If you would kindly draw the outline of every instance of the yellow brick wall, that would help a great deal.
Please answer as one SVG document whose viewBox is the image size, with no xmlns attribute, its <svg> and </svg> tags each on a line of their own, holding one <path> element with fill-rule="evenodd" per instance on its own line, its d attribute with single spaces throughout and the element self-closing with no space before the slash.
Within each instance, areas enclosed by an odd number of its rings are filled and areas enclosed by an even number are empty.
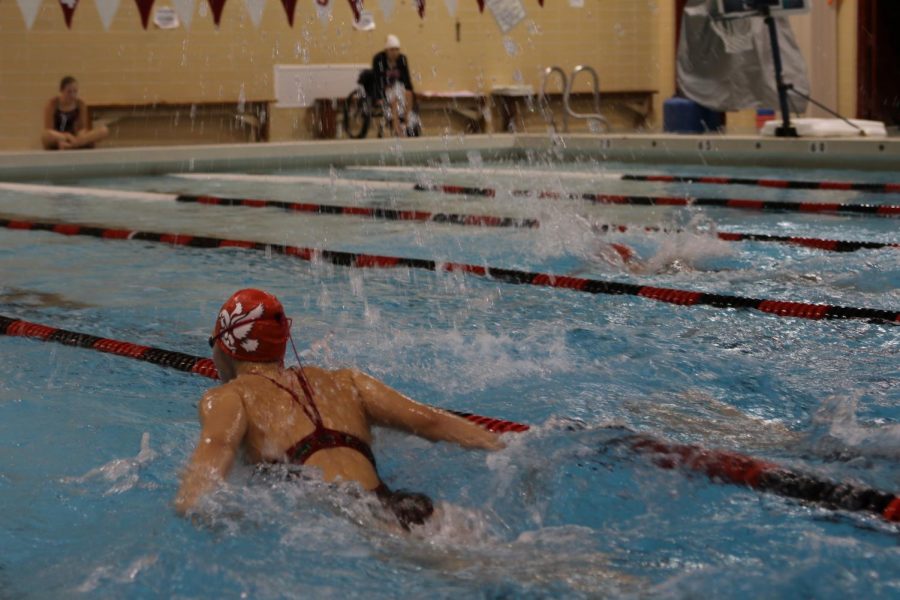
<svg viewBox="0 0 900 600">
<path fill-rule="evenodd" d="M 479 15 L 476 0 L 459 0 L 457 19 L 450 18 L 442 0 L 428 0 L 426 20 L 419 20 L 411 0 L 397 0 L 392 18 L 386 23 L 376 0 L 367 0 L 366 7 L 374 13 L 378 27 L 375 32 L 358 32 L 350 26 L 350 9 L 343 0 L 335 0 L 331 22 L 321 23 L 310 0 L 298 3 L 293 30 L 288 25 L 280 2 L 268 2 L 260 29 L 254 28 L 242 0 L 230 0 L 225 6 L 220 28 L 215 27 L 205 0 L 199 1 L 190 29 L 143 31 L 134 1 L 123 0 L 109 30 L 105 32 L 93 0 L 80 0 L 70 30 L 66 30 L 58 0 L 44 0 L 32 30 L 27 30 L 15 0 L 0 0 L 0 149 L 37 149 L 43 103 L 55 93 L 59 78 L 70 73 L 80 80 L 82 96 L 90 103 L 137 103 L 209 101 L 237 101 L 241 91 L 248 100 L 272 98 L 273 64 L 369 62 L 389 31 L 399 36 L 410 61 L 416 86 L 421 89 L 464 89 L 489 91 L 492 86 L 524 83 L 538 87 L 541 68 L 557 63 L 568 71 L 578 63 L 590 64 L 599 70 L 603 90 L 658 89 L 672 87 L 660 81 L 661 74 L 672 77 L 660 44 L 660 16 L 671 12 L 667 0 L 585 0 L 584 8 L 573 8 L 564 0 L 548 0 L 542 9 L 535 0 L 523 0 L 528 17 L 506 36 L 500 33 L 489 10 Z M 272 119 L 272 138 L 289 140 L 296 131 L 294 115 Z M 576 89 L 588 89 L 586 76 Z M 167 6 L 166 0 L 157 0 L 156 7 Z M 455 39 L 458 19 L 461 41 Z"/>
</svg>

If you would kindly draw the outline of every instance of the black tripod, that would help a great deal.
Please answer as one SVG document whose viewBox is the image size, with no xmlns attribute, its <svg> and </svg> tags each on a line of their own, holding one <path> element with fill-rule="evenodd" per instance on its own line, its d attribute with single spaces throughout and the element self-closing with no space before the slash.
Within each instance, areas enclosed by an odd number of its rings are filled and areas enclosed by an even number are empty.
<svg viewBox="0 0 900 600">
<path fill-rule="evenodd" d="M 794 89 L 793 85 L 784 81 L 782 60 L 776 21 L 772 15 L 770 6 L 763 1 L 755 8 L 764 19 L 769 31 L 777 88 L 782 116 L 782 125 L 776 129 L 776 137 L 799 137 L 796 128 L 791 125 L 790 116 L 790 107 L 788 97 L 789 92 L 796 94 L 860 131 L 860 135 L 865 135 L 865 131 L 860 127 L 833 110 L 816 101 L 809 96 Z"/>
<path fill-rule="evenodd" d="M 776 22 L 769 5 L 762 3 L 757 9 L 763 17 L 768 28 L 770 39 L 775 70 L 776 83 L 783 122 L 776 130 L 776 137 L 799 137 L 796 128 L 791 125 L 790 118 L 790 108 L 788 98 L 788 91 L 794 91 L 792 85 L 785 83 L 783 73 L 783 66 Z"/>
</svg>

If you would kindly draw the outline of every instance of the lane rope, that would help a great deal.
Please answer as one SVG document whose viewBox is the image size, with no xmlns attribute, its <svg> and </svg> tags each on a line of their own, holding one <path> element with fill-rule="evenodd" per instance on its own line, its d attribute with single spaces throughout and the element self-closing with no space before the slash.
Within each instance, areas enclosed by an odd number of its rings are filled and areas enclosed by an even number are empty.
<svg viewBox="0 0 900 600">
<path fill-rule="evenodd" d="M 366 217 L 385 220 L 427 222 L 468 226 L 524 228 L 539 228 L 538 219 L 503 217 L 484 215 L 440 213 L 412 210 L 402 210 L 378 207 L 349 206 L 257 199 L 247 199 L 220 197 L 208 195 L 192 195 L 182 194 L 175 198 L 176 202 L 231 207 L 276 208 L 288 211 L 328 215 Z"/>
<path fill-rule="evenodd" d="M 507 175 L 519 177 L 530 175 L 544 177 L 567 178 L 597 180 L 613 180 L 643 182 L 727 185 L 739 185 L 781 189 L 797 189 L 827 191 L 850 191 L 872 193 L 900 193 L 900 183 L 881 183 L 845 181 L 790 180 L 775 178 L 766 178 L 711 176 L 689 176 L 642 174 L 604 173 L 585 173 L 556 170 L 485 168 L 435 167 L 352 166 L 347 169 L 374 172 L 457 172 L 461 174 Z"/>
<path fill-rule="evenodd" d="M 737 199 L 626 195 L 591 193 L 563 193 L 552 191 L 526 190 L 510 190 L 509 194 L 519 197 L 534 197 L 542 199 L 566 199 L 587 201 L 596 204 L 609 205 L 689 207 L 693 206 L 773 212 L 793 212 L 852 216 L 900 217 L 900 205 L 861 204 L 845 203 L 768 201 L 753 199 Z M 392 189 L 407 189 L 415 191 L 471 196 L 496 197 L 499 193 L 496 188 L 491 188 L 446 184 L 427 184 L 408 182 L 390 182 L 374 180 L 344 179 L 303 176 L 281 176 L 230 174 L 218 178 L 224 181 L 263 181 L 271 183 L 306 183 L 327 185 L 388 186 Z M 211 180 L 216 179 L 216 174 L 174 174 L 178 178 Z M 416 169 L 410 172 L 418 172 L 425 169 Z"/>
<path fill-rule="evenodd" d="M 370 217 L 376 219 L 406 221 L 431 222 L 467 226 L 526 228 L 536 229 L 541 226 L 539 219 L 506 217 L 487 215 L 453 214 L 374 207 L 335 205 L 247 198 L 233 198 L 208 195 L 194 195 L 182 194 L 175 198 L 176 202 L 231 207 L 274 208 L 295 212 L 345 216 Z M 794 236 L 784 236 L 735 232 L 715 232 L 716 238 L 730 242 L 749 241 L 782 243 L 838 252 L 849 252 L 865 249 L 900 248 L 900 243 L 836 240 Z M 637 226 L 602 224 L 600 228 L 602 232 L 613 231 L 623 233 L 633 230 L 656 233 L 685 233 L 684 229 L 671 229 L 654 226 Z"/>
<path fill-rule="evenodd" d="M 686 207 L 708 207 L 766 212 L 791 212 L 838 215 L 857 215 L 877 217 L 900 217 L 900 205 L 857 204 L 847 203 L 799 202 L 771 201 L 752 199 L 740 199 L 685 197 L 627 195 L 604 194 L 588 192 L 584 193 L 563 193 L 551 191 L 511 190 L 510 195 L 522 197 L 533 197 L 543 199 L 570 199 L 588 201 L 597 204 L 610 205 Z M 413 187 L 417 191 L 473 196 L 496 197 L 499 191 L 494 188 L 484 188 L 442 184 L 417 184 Z"/>
<path fill-rule="evenodd" d="M 433 213 L 422 211 L 292 202 L 285 202 L 272 200 L 227 198 L 210 195 L 195 195 L 95 188 L 58 186 L 35 184 L 20 184 L 0 183 L 0 190 L 42 195 L 77 195 L 119 200 L 133 200 L 145 202 L 166 202 L 171 201 L 225 206 L 270 207 L 292 211 L 334 215 L 361 216 L 390 220 L 432 222 L 444 224 L 498 227 L 529 228 L 540 228 L 538 219 L 504 217 L 479 215 Z M 803 246 L 827 251 L 848 252 L 864 249 L 900 248 L 900 243 L 822 239 L 818 238 L 730 232 L 716 232 L 718 239 L 735 242 L 740 241 L 774 242 Z M 299 176 L 263 176 L 287 180 L 292 183 L 300 182 L 322 184 L 335 182 L 330 178 Z M 682 233 L 680 229 L 671 230 L 664 228 L 648 226 L 643 228 L 645 232 Z M 632 226 L 607 224 L 600 227 L 622 232 L 637 228 Z M 218 179 L 230 177 L 240 181 L 245 177 L 264 177 L 221 174 Z M 214 175 L 192 174 L 187 178 L 212 179 Z M 410 184 L 401 184 L 406 190 Z"/>
<path fill-rule="evenodd" d="M 900 311 L 818 304 L 803 302 L 755 298 L 616 282 L 451 262 L 439 262 L 434 260 L 347 252 L 196 235 L 152 232 L 92 226 L 74 223 L 33 221 L 21 219 L 0 218 L 0 227 L 24 231 L 43 231 L 71 236 L 75 235 L 95 237 L 110 240 L 134 240 L 205 249 L 218 248 L 238 248 L 285 255 L 308 261 L 320 261 L 340 266 L 362 268 L 393 268 L 402 267 L 432 271 L 466 274 L 511 284 L 542 286 L 595 294 L 635 296 L 681 306 L 695 306 L 702 305 L 729 309 L 734 308 L 753 309 L 776 316 L 816 320 L 861 319 L 880 324 L 900 324 Z"/>
<path fill-rule="evenodd" d="M 219 378 L 214 362 L 208 358 L 101 337 L 30 322 L 0 315 L 0 335 L 24 337 L 92 350 L 150 363 L 180 371 L 204 376 L 214 380 Z M 471 413 L 448 410 L 447 411 L 477 424 L 490 431 L 499 433 L 512 432 L 523 432 L 529 430 L 529 426 L 515 422 L 487 417 Z"/>
<path fill-rule="evenodd" d="M 828 508 L 875 514 L 891 522 L 900 522 L 900 497 L 873 489 L 837 482 L 790 470 L 773 463 L 735 452 L 704 448 L 694 445 L 672 443 L 642 434 L 630 433 L 619 441 L 635 453 L 649 456 L 654 464 L 663 469 L 681 469 L 703 474 L 714 482 L 728 483 L 799 500 L 821 504 Z M 211 359 L 158 348 L 71 331 L 0 315 L 0 335 L 28 338 L 107 353 L 218 380 L 216 367 Z M 465 412 L 446 410 L 495 433 L 521 433 L 530 430 L 530 425 Z"/>
</svg>

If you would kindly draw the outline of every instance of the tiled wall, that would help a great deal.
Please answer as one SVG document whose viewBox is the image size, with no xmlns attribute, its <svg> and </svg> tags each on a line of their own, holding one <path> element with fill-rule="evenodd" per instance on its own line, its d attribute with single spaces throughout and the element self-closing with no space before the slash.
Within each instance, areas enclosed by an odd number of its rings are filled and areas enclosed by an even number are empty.
<svg viewBox="0 0 900 600">
<path fill-rule="evenodd" d="M 190 29 L 143 31 L 135 3 L 123 0 L 108 32 L 104 29 L 93 0 L 79 0 L 71 30 L 66 29 L 58 0 L 44 0 L 32 29 L 27 30 L 15 0 L 0 2 L 0 149 L 37 149 L 43 104 L 55 93 L 60 77 L 70 74 L 80 79 L 82 95 L 89 103 L 122 104 L 231 101 L 272 98 L 273 64 L 367 62 L 382 45 L 387 32 L 398 34 L 411 63 L 415 85 L 421 89 L 464 89 L 488 91 L 494 86 L 528 84 L 538 87 L 541 68 L 557 63 L 568 71 L 582 62 L 598 69 L 603 90 L 670 90 L 671 70 L 666 63 L 670 55 L 671 0 L 585 0 L 583 8 L 572 8 L 567 0 L 546 0 L 544 9 L 534 0 L 523 0 L 528 17 L 506 36 L 499 30 L 489 10 L 479 15 L 476 0 L 459 0 L 457 18 L 450 17 L 443 0 L 428 0 L 426 18 L 420 21 L 410 0 L 396 0 L 393 16 L 385 23 L 378 0 L 367 0 L 366 6 L 374 13 L 378 27 L 374 32 L 359 32 L 350 27 L 350 11 L 345 1 L 336 0 L 331 22 L 320 21 L 310 0 L 298 3 L 293 30 L 289 28 L 280 2 L 268 2 L 260 28 L 254 28 L 242 0 L 226 2 L 220 28 L 216 28 L 205 0 L 199 1 Z M 303 135 L 294 118 L 273 117 L 271 135 L 278 140 Z M 584 77 L 577 88 L 586 91 L 589 79 Z M 156 7 L 167 6 L 166 0 L 157 0 Z"/>
</svg>

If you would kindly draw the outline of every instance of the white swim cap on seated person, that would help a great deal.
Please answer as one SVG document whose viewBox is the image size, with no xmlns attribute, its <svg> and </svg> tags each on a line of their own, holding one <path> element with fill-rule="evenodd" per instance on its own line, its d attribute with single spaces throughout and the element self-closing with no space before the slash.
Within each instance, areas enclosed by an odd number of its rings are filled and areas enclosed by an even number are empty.
<svg viewBox="0 0 900 600">
<path fill-rule="evenodd" d="M 401 46 L 398 37 L 392 34 L 389 34 L 386 40 L 385 49 L 399 49 Z"/>
</svg>

